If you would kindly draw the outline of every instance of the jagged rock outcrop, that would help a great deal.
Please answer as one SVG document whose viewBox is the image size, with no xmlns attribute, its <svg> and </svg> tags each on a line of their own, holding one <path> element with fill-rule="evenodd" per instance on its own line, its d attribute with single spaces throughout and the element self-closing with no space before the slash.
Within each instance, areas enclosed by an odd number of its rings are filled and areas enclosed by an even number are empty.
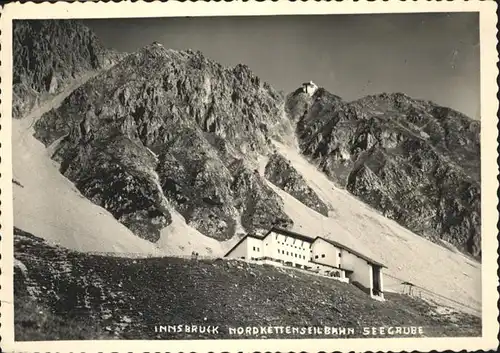
<svg viewBox="0 0 500 353">
<path fill-rule="evenodd" d="M 403 94 L 384 94 L 366 97 L 349 103 L 321 88 L 312 97 L 298 90 L 287 97 L 286 110 L 291 120 L 297 123 L 297 132 L 302 152 L 318 165 L 320 169 L 338 184 L 380 211 L 415 232 L 437 242 L 444 240 L 475 256 L 480 256 L 480 154 L 479 122 L 468 118 L 462 114 L 426 101 L 415 100 Z"/>
<path fill-rule="evenodd" d="M 50 97 L 59 93 L 65 89 L 71 81 L 86 73 L 109 67 L 122 58 L 124 55 L 105 48 L 91 30 L 78 21 L 68 20 L 14 20 L 13 28 L 13 118 L 20 118 Z"/>
<path fill-rule="evenodd" d="M 233 176 L 233 182 L 231 187 L 235 195 L 235 205 L 241 212 L 241 222 L 244 227 L 251 232 L 268 230 L 270 225 L 285 228 L 291 228 L 293 225 L 293 221 L 283 210 L 283 201 L 276 195 L 272 189 L 267 186 L 257 170 L 252 170 L 246 166 L 243 160 L 238 160 L 229 165 Z"/>
<path fill-rule="evenodd" d="M 270 158 L 265 168 L 265 177 L 275 185 L 291 195 L 308 207 L 328 217 L 328 207 L 308 185 L 307 182 L 283 156 L 278 153 L 274 153 Z"/>
<path fill-rule="evenodd" d="M 83 194 L 110 211 L 120 221 L 141 236 L 153 241 L 158 238 L 160 229 L 171 222 L 168 207 L 175 207 L 185 218 L 188 223 L 203 233 L 218 239 L 227 239 L 233 235 L 240 217 L 243 225 L 246 229 L 267 228 L 276 223 L 290 225 L 291 221 L 283 212 L 279 197 L 245 169 L 227 169 L 234 160 L 244 158 L 249 160 L 261 153 L 267 153 L 274 133 L 290 124 L 283 113 L 283 98 L 267 84 L 263 83 L 244 64 L 228 69 L 206 58 L 200 52 L 168 50 L 155 43 L 127 57 L 114 66 L 77 89 L 56 109 L 44 114 L 35 126 L 35 136 L 47 145 L 57 143 L 53 158 L 61 163 L 61 172 L 76 184 Z"/>
<path fill-rule="evenodd" d="M 219 239 L 227 239 L 234 235 L 236 228 L 236 221 L 239 216 L 234 206 L 231 185 L 232 176 L 214 149 L 203 136 L 202 132 L 195 130 L 192 134 L 188 134 L 173 146 L 161 152 L 157 169 L 161 184 L 166 196 L 180 213 L 184 216 L 186 222 L 203 233 Z"/>
</svg>

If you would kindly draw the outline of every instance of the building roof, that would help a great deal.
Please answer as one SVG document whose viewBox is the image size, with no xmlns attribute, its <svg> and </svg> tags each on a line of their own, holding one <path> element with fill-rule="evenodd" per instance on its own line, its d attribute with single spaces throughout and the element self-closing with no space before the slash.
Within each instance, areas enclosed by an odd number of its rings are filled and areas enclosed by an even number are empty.
<svg viewBox="0 0 500 353">
<path fill-rule="evenodd" d="M 382 267 L 387 268 L 385 265 L 375 260 L 371 259 L 371 258 L 356 251 L 346 246 L 335 241 L 318 236 L 319 237 L 316 237 L 314 241 L 316 241 L 320 239 L 328 243 L 337 247 L 345 250 L 360 258 L 365 260 L 373 265 L 379 266 Z"/>
<path fill-rule="evenodd" d="M 292 237 L 300 240 L 306 242 L 313 243 L 315 239 L 295 232 L 285 229 L 277 227 L 273 227 L 265 234 L 264 238 L 266 237 L 273 232 Z"/>
</svg>

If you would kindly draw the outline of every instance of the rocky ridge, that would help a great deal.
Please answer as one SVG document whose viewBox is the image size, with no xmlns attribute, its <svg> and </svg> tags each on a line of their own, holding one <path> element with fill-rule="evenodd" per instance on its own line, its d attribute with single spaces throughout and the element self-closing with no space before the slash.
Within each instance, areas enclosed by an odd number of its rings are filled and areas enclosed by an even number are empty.
<svg viewBox="0 0 500 353">
<path fill-rule="evenodd" d="M 64 90 L 71 82 L 89 71 L 97 71 L 111 66 L 120 60 L 125 54 L 105 48 L 93 32 L 79 21 L 69 20 L 15 20 L 13 26 L 13 118 L 20 118 L 37 106 Z"/>
<path fill-rule="evenodd" d="M 169 207 L 173 207 L 182 214 L 188 223 L 204 234 L 221 240 L 232 238 L 239 224 L 249 231 L 266 229 L 272 225 L 290 226 L 294 222 L 282 211 L 282 202 L 251 169 L 251 163 L 238 163 L 243 159 L 251 161 L 253 157 L 269 152 L 276 131 L 287 129 L 288 122 L 282 111 L 283 98 L 267 84 L 262 82 L 244 65 L 226 68 L 206 58 L 199 52 L 169 50 L 158 44 L 154 43 L 128 56 L 112 68 L 92 79 L 74 91 L 58 108 L 43 115 L 35 125 L 35 137 L 47 145 L 56 144 L 53 158 L 60 163 L 62 173 L 75 184 L 82 193 L 99 205 L 107 209 L 120 221 L 140 236 L 152 241 L 159 239 L 161 229 L 170 224 Z"/>
<path fill-rule="evenodd" d="M 286 110 L 291 120 L 297 123 L 297 133 L 301 151 L 339 186 L 343 187 L 385 215 L 413 231 L 438 243 L 443 240 L 476 257 L 480 257 L 480 152 L 479 123 L 451 109 L 438 106 L 432 102 L 416 100 L 400 93 L 369 96 L 353 102 L 347 102 L 320 87 L 312 97 L 298 90 L 287 97 Z"/>
<path fill-rule="evenodd" d="M 286 159 L 278 153 L 273 153 L 265 167 L 265 176 L 269 181 L 294 197 L 308 207 L 327 217 L 328 215 L 328 207 L 308 185 L 304 179 Z"/>
</svg>

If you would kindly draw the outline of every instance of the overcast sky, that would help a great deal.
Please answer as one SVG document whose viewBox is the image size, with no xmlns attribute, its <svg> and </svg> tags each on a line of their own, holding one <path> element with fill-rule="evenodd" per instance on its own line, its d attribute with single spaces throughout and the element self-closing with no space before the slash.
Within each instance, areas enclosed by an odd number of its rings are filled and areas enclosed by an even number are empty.
<svg viewBox="0 0 500 353">
<path fill-rule="evenodd" d="M 277 89 L 289 92 L 297 88 L 302 82 L 312 80 L 321 86 L 347 100 L 353 100 L 368 94 L 387 92 L 403 92 L 413 97 L 431 100 L 439 104 L 457 109 L 473 118 L 479 118 L 480 85 L 479 80 L 480 65 L 479 58 L 479 18 L 477 13 L 456 13 L 452 14 L 408 14 L 297 16 L 219 17 L 95 20 L 85 21 L 108 47 L 131 52 L 155 41 L 162 43 L 165 47 L 182 50 L 187 49 L 200 50 L 208 57 L 228 67 L 244 62 L 258 75 Z"/>
</svg>

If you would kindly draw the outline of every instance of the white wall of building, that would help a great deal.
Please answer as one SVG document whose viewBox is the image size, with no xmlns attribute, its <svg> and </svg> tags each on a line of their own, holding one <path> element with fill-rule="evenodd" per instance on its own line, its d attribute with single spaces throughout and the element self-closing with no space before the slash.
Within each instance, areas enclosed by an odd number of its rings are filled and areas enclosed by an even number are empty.
<svg viewBox="0 0 500 353">
<path fill-rule="evenodd" d="M 372 265 L 365 260 L 343 249 L 341 251 L 341 263 L 343 268 L 353 271 L 350 277 L 350 281 L 359 283 L 363 286 L 371 290 L 373 286 L 372 275 Z"/>
<path fill-rule="evenodd" d="M 247 259 L 253 260 L 258 259 L 264 257 L 264 254 L 263 241 L 260 239 L 255 238 L 251 237 L 247 237 Z"/>
<path fill-rule="evenodd" d="M 227 255 L 227 257 L 232 258 L 239 258 L 239 259 L 243 258 L 248 259 L 248 251 L 247 247 L 248 243 L 247 243 L 249 238 L 247 236 L 240 244 Z"/>
<path fill-rule="evenodd" d="M 297 239 L 291 236 L 284 235 L 279 233 L 272 232 L 263 240 L 263 244 L 265 251 L 265 256 L 280 260 L 284 262 L 291 262 L 293 266 L 297 265 L 304 266 L 310 266 L 309 262 L 310 256 L 310 247 L 311 243 L 303 240 Z"/>
<path fill-rule="evenodd" d="M 312 250 L 311 254 L 312 258 L 312 261 L 323 264 L 335 267 L 340 267 L 341 261 L 341 250 L 333 245 L 320 238 L 315 241 L 312 245 Z"/>
</svg>

